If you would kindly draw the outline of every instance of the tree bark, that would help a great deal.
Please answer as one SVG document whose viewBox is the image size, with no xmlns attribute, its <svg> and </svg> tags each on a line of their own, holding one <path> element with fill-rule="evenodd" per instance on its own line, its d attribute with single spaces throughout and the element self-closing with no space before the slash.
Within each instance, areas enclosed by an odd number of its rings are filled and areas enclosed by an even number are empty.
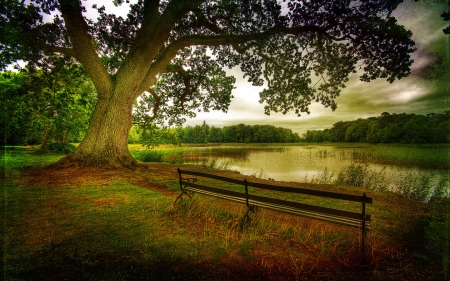
<svg viewBox="0 0 450 281">
<path fill-rule="evenodd" d="M 45 132 L 42 144 L 41 145 L 41 149 L 46 149 L 47 144 L 50 136 L 51 131 L 53 127 L 53 123 L 52 123 L 48 125 Z"/>
<path fill-rule="evenodd" d="M 86 133 L 85 137 L 75 151 L 54 164 L 53 166 L 86 166 L 109 167 L 115 168 L 136 166 L 138 163 L 131 155 L 128 149 L 128 134 L 132 125 L 132 96 L 121 93 L 113 92 L 108 95 L 100 95 L 91 120 L 90 125 Z"/>
<path fill-rule="evenodd" d="M 66 128 L 64 131 L 63 137 L 62 139 L 62 143 L 65 144 L 68 142 L 68 132 L 70 131 Z"/>
</svg>

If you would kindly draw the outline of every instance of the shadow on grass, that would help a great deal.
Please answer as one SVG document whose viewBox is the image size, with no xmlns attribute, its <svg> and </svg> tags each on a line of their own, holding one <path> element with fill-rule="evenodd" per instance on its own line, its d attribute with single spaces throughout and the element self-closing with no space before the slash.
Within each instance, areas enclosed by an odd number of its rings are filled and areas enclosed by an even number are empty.
<svg viewBox="0 0 450 281">
<path fill-rule="evenodd" d="M 233 266 L 220 264 L 213 261 L 196 261 L 180 257 L 165 256 L 159 249 L 154 249 L 154 256 L 146 261 L 137 257 L 135 253 L 131 252 L 127 255 L 110 252 L 91 254 L 85 254 L 70 250 L 66 251 L 66 248 L 73 248 L 72 242 L 65 242 L 46 252 L 36 253 L 28 259 L 29 264 L 16 265 L 22 267 L 29 267 L 16 272 L 13 268 L 5 273 L 5 280 L 275 280 L 273 276 L 263 270 L 257 270 L 240 265 Z M 279 277 L 283 280 L 289 280 L 289 277 L 285 278 Z"/>
</svg>

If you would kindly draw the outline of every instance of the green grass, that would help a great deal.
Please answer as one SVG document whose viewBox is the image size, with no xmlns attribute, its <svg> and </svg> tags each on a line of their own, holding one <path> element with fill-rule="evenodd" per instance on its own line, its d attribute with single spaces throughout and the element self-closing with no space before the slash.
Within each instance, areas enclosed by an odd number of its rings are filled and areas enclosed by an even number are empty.
<svg viewBox="0 0 450 281">
<path fill-rule="evenodd" d="M 0 147 L 2 151 L 0 155 L 0 160 L 2 164 L 0 167 L 0 172 L 5 173 L 9 173 L 15 170 L 20 169 L 26 167 L 44 167 L 55 162 L 64 156 L 66 154 L 58 153 L 53 153 L 40 150 L 31 147 L 9 146 Z"/>
<path fill-rule="evenodd" d="M 237 230 L 238 223 L 245 210 L 245 206 L 227 201 L 196 195 L 190 200 L 185 200 L 175 209 L 172 204 L 179 192 L 177 178 L 161 175 L 167 168 L 175 170 L 177 166 L 166 165 L 155 172 L 139 171 L 108 171 L 110 177 L 87 172 L 85 181 L 72 181 L 77 175 L 68 174 L 65 182 L 57 182 L 65 171 L 36 170 L 34 175 L 51 177 L 47 180 L 35 181 L 33 185 L 28 185 L 29 174 L 19 168 L 26 166 L 40 167 L 58 160 L 61 155 L 36 155 L 32 151 L 23 149 L 8 152 L 8 171 L 1 187 L 2 229 L 1 235 L 4 242 L 2 259 L 4 265 L 2 274 L 5 280 L 247 280 L 266 280 L 279 278 L 287 280 L 323 278 L 332 280 L 347 279 L 360 280 L 362 276 L 377 280 L 389 279 L 404 280 L 428 278 L 442 279 L 448 276 L 448 201 L 442 198 L 428 204 L 412 201 L 395 194 L 330 186 L 329 188 L 341 192 L 369 192 L 375 202 L 367 208 L 373 219 L 372 229 L 367 236 L 367 265 L 361 269 L 359 253 L 359 231 L 318 221 L 261 210 L 255 215 L 242 233 Z M 343 205 L 332 201 L 308 197 L 296 196 L 288 199 L 326 206 L 358 210 L 358 206 Z M 287 199 L 285 195 L 265 192 L 252 188 L 251 192 Z M 242 190 L 239 186 L 224 184 L 223 188 Z"/>
<path fill-rule="evenodd" d="M 30 189 L 7 186 L 5 194 L 6 228 L 4 260 L 5 264 L 5 275 L 13 280 L 32 280 L 38 273 L 41 280 L 90 280 L 94 279 L 113 280 L 126 280 L 145 277 L 141 276 L 146 265 L 150 265 L 149 271 L 161 262 L 163 267 L 169 267 L 186 260 L 191 263 L 198 260 L 198 256 L 209 245 L 206 240 L 204 246 L 193 237 L 187 236 L 170 222 L 170 217 L 166 210 L 173 201 L 158 193 L 122 182 L 114 182 L 102 188 L 92 187 L 54 189 L 34 187 Z M 167 272 L 158 271 L 157 277 L 168 277 L 174 274 L 173 269 Z M 187 249 L 198 249 L 192 253 Z"/>
</svg>

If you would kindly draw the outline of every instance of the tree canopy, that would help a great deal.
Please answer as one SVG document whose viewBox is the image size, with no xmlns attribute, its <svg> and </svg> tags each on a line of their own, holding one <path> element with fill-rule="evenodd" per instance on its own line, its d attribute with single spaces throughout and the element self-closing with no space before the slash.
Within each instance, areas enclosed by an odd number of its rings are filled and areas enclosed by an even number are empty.
<svg viewBox="0 0 450 281">
<path fill-rule="evenodd" d="M 223 68 L 239 67 L 252 85 L 265 86 L 260 93 L 260 102 L 265 104 L 265 113 L 293 111 L 299 115 L 304 112 L 308 113 L 311 102 L 316 101 L 334 110 L 337 106 L 335 100 L 352 73 L 359 72 L 361 81 L 368 82 L 381 77 L 390 82 L 409 75 L 412 62 L 410 55 L 415 49 L 410 33 L 390 14 L 402 0 L 345 1 L 206 0 L 141 0 L 129 5 L 130 9 L 126 19 L 106 12 L 103 6 L 84 7 L 85 1 L 73 0 L 34 0 L 28 1 L 6 1 L 1 10 L 0 25 L 4 31 L 1 35 L 0 67 L 4 68 L 20 59 L 26 61 L 29 68 L 44 68 L 49 66 L 45 58 L 55 53 L 72 59 L 86 70 L 98 93 L 98 102 L 85 138 L 75 152 L 65 160 L 91 165 L 131 165 L 135 163 L 126 146 L 128 132 L 131 127 L 131 114 L 133 102 L 144 93 L 149 112 L 144 118 L 161 123 L 179 124 L 199 110 L 226 110 L 231 102 L 234 77 L 228 76 Z M 96 21 L 86 17 L 92 8 L 100 14 Z M 53 15 L 50 23 L 43 20 L 43 14 Z M 124 1 L 114 1 L 119 6 Z"/>
</svg>

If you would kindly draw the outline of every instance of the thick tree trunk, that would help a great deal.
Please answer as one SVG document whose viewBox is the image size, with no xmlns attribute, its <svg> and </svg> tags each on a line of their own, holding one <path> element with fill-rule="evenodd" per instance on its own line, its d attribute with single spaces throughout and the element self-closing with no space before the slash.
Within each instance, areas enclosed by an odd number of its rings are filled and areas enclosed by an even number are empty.
<svg viewBox="0 0 450 281">
<path fill-rule="evenodd" d="M 104 95 L 99 95 L 99 99 L 93 114 L 86 136 L 74 152 L 54 164 L 54 166 L 69 166 L 74 165 L 78 166 L 121 167 L 130 167 L 134 166 L 138 163 L 131 155 L 128 149 L 128 134 L 132 124 L 132 97 L 126 97 L 117 93 L 111 93 L 109 98 Z"/>
</svg>

